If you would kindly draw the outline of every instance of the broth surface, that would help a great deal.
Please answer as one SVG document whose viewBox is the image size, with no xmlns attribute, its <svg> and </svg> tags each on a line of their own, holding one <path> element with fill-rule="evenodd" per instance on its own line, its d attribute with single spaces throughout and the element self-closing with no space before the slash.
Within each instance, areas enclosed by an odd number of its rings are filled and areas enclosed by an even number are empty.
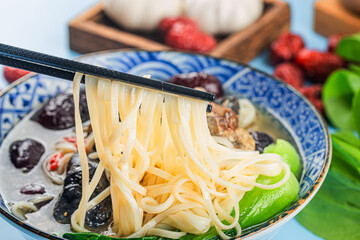
<svg viewBox="0 0 360 240">
<path fill-rule="evenodd" d="M 51 195 L 55 197 L 51 202 L 44 206 L 37 212 L 26 214 L 27 220 L 26 222 L 35 227 L 52 234 L 52 233 L 61 234 L 70 231 L 70 226 L 67 224 L 59 224 L 52 216 L 54 207 L 63 188 L 63 185 L 59 185 L 53 184 L 49 178 L 45 174 L 42 169 L 42 164 L 44 160 L 55 152 L 54 145 L 63 137 L 73 132 L 73 128 L 58 131 L 50 130 L 45 128 L 35 121 L 30 120 L 34 113 L 38 111 L 37 108 L 27 115 L 11 130 L 3 141 L 0 147 L 0 193 L 4 200 L 5 203 L 9 208 L 12 203 L 20 201 L 26 201 L 40 195 L 40 194 L 31 195 L 21 194 L 20 189 L 25 185 L 32 183 L 40 185 L 44 187 L 47 192 L 42 195 Z M 39 142 L 45 147 L 45 151 L 37 165 L 32 170 L 27 173 L 23 173 L 21 169 L 18 169 L 11 163 L 9 155 L 9 147 L 14 141 L 26 139 L 26 138 L 30 138 Z"/>
</svg>

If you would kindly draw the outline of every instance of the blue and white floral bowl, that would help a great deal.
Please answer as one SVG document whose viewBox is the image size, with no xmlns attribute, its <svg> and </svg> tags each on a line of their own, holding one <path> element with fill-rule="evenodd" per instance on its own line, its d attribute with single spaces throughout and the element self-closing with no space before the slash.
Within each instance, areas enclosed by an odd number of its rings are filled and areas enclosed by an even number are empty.
<svg viewBox="0 0 360 240">
<path fill-rule="evenodd" d="M 241 238 L 246 239 L 270 239 L 276 231 L 274 230 L 292 218 L 308 204 L 318 190 L 324 179 L 329 168 L 331 156 L 331 144 L 328 131 L 322 118 L 314 108 L 301 94 L 285 83 L 271 76 L 241 64 L 226 60 L 200 55 L 176 52 L 119 51 L 92 54 L 81 57 L 81 61 L 139 75 L 149 74 L 156 79 L 166 80 L 176 74 L 188 72 L 204 72 L 215 75 L 222 81 L 225 90 L 241 94 L 269 113 L 283 125 L 294 138 L 304 163 L 303 177 L 300 184 L 300 191 L 298 199 L 294 204 L 272 219 L 245 233 Z M 34 108 L 65 89 L 71 87 L 71 82 L 40 75 L 31 75 L 23 78 L 11 85 L 0 94 L 0 143 L 15 124 Z M 5 205 L 0 194 L 0 215 L 8 222 L 17 228 L 28 239 L 62 239 L 41 231 L 21 221 L 13 216 Z"/>
</svg>

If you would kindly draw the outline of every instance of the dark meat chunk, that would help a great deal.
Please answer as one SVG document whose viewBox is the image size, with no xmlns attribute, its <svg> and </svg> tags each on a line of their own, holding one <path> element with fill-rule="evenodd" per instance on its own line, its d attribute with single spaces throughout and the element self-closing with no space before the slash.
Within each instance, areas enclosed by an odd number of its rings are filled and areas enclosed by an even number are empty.
<svg viewBox="0 0 360 240">
<path fill-rule="evenodd" d="M 226 137 L 233 145 L 236 148 L 244 150 L 255 150 L 255 141 L 248 132 L 244 129 L 238 128 L 238 115 L 231 109 L 215 103 L 211 103 L 212 107 L 212 112 L 207 114 L 207 120 L 209 129 L 212 136 Z"/>
<path fill-rule="evenodd" d="M 218 104 L 213 103 L 209 103 L 212 105 L 212 110 L 211 112 L 207 114 L 208 123 L 211 134 L 212 135 L 218 136 L 222 135 L 225 131 L 229 129 L 234 130 L 238 128 L 238 116 L 230 108 L 226 108 Z"/>
<path fill-rule="evenodd" d="M 251 150 L 251 151 L 255 150 L 255 142 L 249 132 L 242 128 L 238 128 L 234 131 L 225 131 L 223 135 L 224 136 L 228 138 L 231 141 L 235 148 L 237 148 L 243 150 Z"/>
<path fill-rule="evenodd" d="M 199 87 L 205 89 L 205 91 L 215 94 L 217 98 L 222 97 L 224 93 L 222 87 L 222 85 L 220 81 L 216 76 L 212 75 L 202 72 L 193 72 L 189 73 L 185 73 L 174 76 L 168 81 L 171 83 L 191 88 L 195 88 Z"/>
<path fill-rule="evenodd" d="M 216 103 L 221 105 L 226 108 L 230 108 L 232 110 L 238 115 L 240 110 L 240 105 L 238 99 L 234 96 L 225 96 L 215 100 Z"/>
<path fill-rule="evenodd" d="M 44 106 L 37 115 L 34 119 L 46 128 L 56 130 L 60 130 L 69 128 L 75 126 L 74 113 L 74 104 L 72 91 L 67 91 L 57 95 L 53 98 L 46 104 Z M 89 118 L 89 116 L 86 99 L 85 90 L 81 88 L 80 93 L 80 107 L 79 105 L 82 121 L 87 121 Z"/>
<path fill-rule="evenodd" d="M 255 132 L 251 132 L 251 134 L 253 138 L 255 141 L 255 149 L 261 153 L 263 153 L 264 148 L 273 143 L 274 143 L 274 139 L 266 133 L 257 131 L 253 131 Z"/>
<path fill-rule="evenodd" d="M 67 175 L 64 181 L 64 189 L 55 207 L 53 214 L 54 218 L 60 223 L 65 224 L 69 224 L 71 220 L 71 216 L 76 209 L 77 209 L 81 199 L 82 193 L 82 177 L 79 154 L 75 154 L 70 161 L 67 168 Z M 85 226 L 91 230 L 97 232 L 107 229 L 112 220 L 112 205 L 110 196 L 87 212 L 85 220 Z M 104 173 L 98 185 L 95 190 L 90 199 L 101 193 L 105 189 L 110 185 Z M 94 174 L 98 164 L 94 162 L 89 162 L 89 168 L 90 180 Z"/>
<path fill-rule="evenodd" d="M 20 191 L 23 194 L 33 195 L 34 194 L 44 194 L 45 192 L 45 188 L 42 186 L 35 184 L 29 184 L 24 186 L 23 186 Z"/>
<path fill-rule="evenodd" d="M 21 168 L 25 172 L 29 172 L 32 168 L 36 166 L 39 161 L 45 150 L 44 146 L 40 143 L 32 139 L 24 139 L 26 140 L 21 140 L 13 142 L 10 147 L 9 149 L 10 159 L 16 168 Z"/>
</svg>

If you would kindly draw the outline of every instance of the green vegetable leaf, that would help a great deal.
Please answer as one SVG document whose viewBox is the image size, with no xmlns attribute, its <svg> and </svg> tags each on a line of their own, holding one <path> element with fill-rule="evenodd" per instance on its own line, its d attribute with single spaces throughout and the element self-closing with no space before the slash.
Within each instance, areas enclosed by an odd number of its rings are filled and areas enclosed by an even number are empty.
<svg viewBox="0 0 360 240">
<path fill-rule="evenodd" d="M 355 136 L 354 135 L 353 131 L 347 130 L 341 130 L 337 132 L 332 134 L 331 135 L 332 138 L 336 138 L 347 143 L 351 144 L 355 147 L 360 149 L 360 140 Z"/>
<path fill-rule="evenodd" d="M 355 168 L 354 169 L 351 165 L 344 161 L 336 161 L 336 159 L 341 159 L 342 157 L 340 153 L 336 151 L 334 151 L 333 156 L 333 160 L 330 168 L 330 172 L 333 177 L 337 179 L 338 183 L 344 185 L 348 188 L 357 189 L 360 185 L 360 177 L 358 173 Z"/>
<path fill-rule="evenodd" d="M 158 237 L 150 237 L 132 238 L 115 238 L 95 233 L 65 233 L 64 235 L 63 233 L 63 238 L 65 238 L 71 240 L 121 240 L 125 239 L 130 240 L 158 240 Z"/>
<path fill-rule="evenodd" d="M 240 224 L 244 229 L 249 227 L 263 222 L 279 213 L 296 200 L 299 189 L 299 184 L 295 176 L 291 173 L 289 180 L 284 184 L 276 189 L 268 190 L 263 189 L 255 187 L 252 191 L 246 193 L 242 199 L 239 204 L 241 212 L 240 213 Z M 282 173 L 281 176 L 274 177 L 258 176 L 257 182 L 264 184 L 272 184 L 277 182 L 283 177 Z"/>
<path fill-rule="evenodd" d="M 345 205 L 340 204 L 324 195 L 322 192 L 328 190 L 320 190 L 315 197 L 297 216 L 297 220 L 304 226 L 317 235 L 328 240 L 337 240 L 341 239 L 352 240 L 356 240 L 360 239 L 360 209 Z M 344 194 L 343 190 L 342 192 L 333 192 L 334 195 Z"/>
<path fill-rule="evenodd" d="M 360 90 L 358 90 L 353 98 L 352 109 L 352 115 L 353 121 L 355 128 L 355 129 L 360 136 Z"/>
<path fill-rule="evenodd" d="M 195 235 L 189 234 L 179 239 L 182 240 L 191 240 L 221 240 L 214 226 L 208 232 L 202 235 L 197 236 Z M 225 234 L 230 237 L 235 237 L 237 233 L 235 229 L 232 229 L 224 231 Z"/>
<path fill-rule="evenodd" d="M 357 34 L 343 37 L 340 41 L 336 49 L 336 53 L 345 59 L 349 61 L 360 62 L 360 33 Z"/>
<path fill-rule="evenodd" d="M 350 64 L 348 67 L 350 70 L 359 75 L 360 75 L 360 65 L 356 64 Z"/>
<path fill-rule="evenodd" d="M 264 153 L 275 153 L 279 154 L 282 158 L 283 161 L 289 165 L 291 170 L 296 177 L 299 178 L 301 173 L 301 165 L 300 158 L 295 148 L 288 142 L 282 139 L 278 139 L 276 143 L 277 144 L 272 144 L 268 146 L 264 149 Z"/>
<path fill-rule="evenodd" d="M 334 126 L 340 129 L 346 129 L 350 130 L 354 129 L 354 128 L 351 110 L 353 101 L 354 94 L 360 89 L 360 75 L 357 74 L 349 70 L 341 69 L 332 73 L 328 78 L 323 88 L 322 97 L 326 114 L 329 119 Z"/>
<path fill-rule="evenodd" d="M 358 149 L 359 141 L 350 131 L 342 131 L 332 135 L 333 146 L 334 146 L 331 166 L 328 174 L 322 186 L 317 194 L 314 198 L 297 216 L 297 220 L 304 226 L 319 236 L 329 240 L 346 239 L 353 240 L 360 239 L 360 180 L 359 167 L 360 153 Z M 350 145 L 353 140 L 355 145 Z"/>
<path fill-rule="evenodd" d="M 333 147 L 334 151 L 338 152 L 341 156 L 343 161 L 347 162 L 349 164 L 360 174 L 360 149 L 359 149 L 348 143 L 340 140 L 335 137 L 332 138 Z"/>
</svg>

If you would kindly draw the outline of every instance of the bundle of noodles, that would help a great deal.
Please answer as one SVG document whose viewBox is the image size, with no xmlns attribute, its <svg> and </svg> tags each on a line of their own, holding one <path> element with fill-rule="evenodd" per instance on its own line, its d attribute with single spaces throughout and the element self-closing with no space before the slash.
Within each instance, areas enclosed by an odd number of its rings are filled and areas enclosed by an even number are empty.
<svg viewBox="0 0 360 240">
<path fill-rule="evenodd" d="M 179 238 L 187 233 L 202 234 L 208 231 L 210 227 L 215 226 L 220 236 L 225 239 L 229 238 L 221 231 L 234 228 L 240 236 L 241 230 L 239 222 L 239 202 L 246 192 L 256 187 L 267 189 L 277 188 L 288 180 L 290 173 L 289 167 L 281 161 L 281 157 L 276 154 L 260 154 L 254 151 L 241 151 L 228 148 L 217 143 L 211 136 L 208 129 L 206 117 L 207 103 L 196 100 L 123 84 L 117 82 L 86 76 L 85 85 L 89 110 L 97 151 L 100 161 L 99 165 L 90 183 L 79 108 L 79 86 L 82 75 L 77 74 L 74 80 L 74 90 L 76 129 L 79 154 L 81 158 L 83 171 L 83 194 L 79 207 L 72 216 L 72 228 L 76 231 L 89 231 L 83 226 L 86 212 L 111 194 L 112 199 L 113 217 L 112 231 L 118 236 L 131 237 L 139 237 L 153 235 L 171 238 Z M 110 187 L 94 198 L 89 200 L 105 168 L 110 172 Z M 274 185 L 263 185 L 256 182 L 258 175 L 277 176 L 281 171 L 285 171 L 284 178 Z M 234 210 L 235 215 L 229 214 Z"/>
</svg>

